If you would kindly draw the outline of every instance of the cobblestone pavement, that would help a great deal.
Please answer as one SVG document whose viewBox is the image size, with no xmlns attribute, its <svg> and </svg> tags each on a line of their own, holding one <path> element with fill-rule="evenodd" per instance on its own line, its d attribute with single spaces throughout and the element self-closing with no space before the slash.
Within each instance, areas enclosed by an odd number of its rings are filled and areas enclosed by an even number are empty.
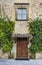
<svg viewBox="0 0 42 65">
<path fill-rule="evenodd" d="M 4 59 L 0 59 L 0 65 L 42 65 L 42 60 L 10 60 Z"/>
</svg>

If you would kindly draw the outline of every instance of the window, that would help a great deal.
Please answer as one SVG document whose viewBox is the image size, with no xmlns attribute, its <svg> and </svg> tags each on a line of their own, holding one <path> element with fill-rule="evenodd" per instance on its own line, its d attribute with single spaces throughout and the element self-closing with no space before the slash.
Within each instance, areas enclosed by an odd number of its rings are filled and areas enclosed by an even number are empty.
<svg viewBox="0 0 42 65">
<path fill-rule="evenodd" d="M 27 14 L 26 16 L 27 10 L 26 8 L 18 8 L 17 11 L 17 20 L 27 20 Z"/>
</svg>

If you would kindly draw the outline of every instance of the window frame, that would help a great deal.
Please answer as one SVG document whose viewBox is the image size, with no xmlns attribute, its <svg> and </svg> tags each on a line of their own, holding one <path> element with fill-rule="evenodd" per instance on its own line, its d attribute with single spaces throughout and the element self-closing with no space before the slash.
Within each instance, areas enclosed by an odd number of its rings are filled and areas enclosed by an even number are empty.
<svg viewBox="0 0 42 65">
<path fill-rule="evenodd" d="M 26 12 L 26 19 L 18 19 L 17 15 L 18 16 L 17 10 L 16 12 L 16 21 L 27 21 L 28 19 L 28 17 L 27 12 Z M 26 10 L 27 11 L 27 9 L 27 8 L 16 8 L 19 9 L 26 9 Z"/>
</svg>

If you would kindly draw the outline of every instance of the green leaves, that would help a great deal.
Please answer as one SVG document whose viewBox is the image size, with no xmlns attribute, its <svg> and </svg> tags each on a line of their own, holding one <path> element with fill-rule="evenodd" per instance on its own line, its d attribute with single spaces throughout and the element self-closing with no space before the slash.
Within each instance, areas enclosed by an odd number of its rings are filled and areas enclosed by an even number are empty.
<svg viewBox="0 0 42 65">
<path fill-rule="evenodd" d="M 32 20 L 29 24 L 30 24 L 30 32 L 31 34 L 37 34 L 40 31 L 41 32 L 42 31 L 42 20 L 37 18 L 37 19 Z M 32 32 L 32 33 L 31 32 Z"/>
<path fill-rule="evenodd" d="M 0 18 L 0 49 L 1 47 L 3 51 L 6 52 L 11 50 L 13 45 L 12 34 L 14 30 L 15 24 L 14 22 L 9 20 L 10 21 L 5 21 L 5 19 Z"/>
<path fill-rule="evenodd" d="M 31 40 L 31 44 L 32 42 L 30 49 L 30 51 L 34 52 L 38 52 L 42 51 L 42 20 L 38 18 L 35 19 L 30 21 L 29 26 L 30 24 L 30 33 L 33 37 Z"/>
<path fill-rule="evenodd" d="M 2 32 L 1 28 L 0 31 L 0 39 L 3 38 L 4 34 L 4 32 Z"/>
<path fill-rule="evenodd" d="M 2 48 L 3 52 L 6 52 L 11 50 L 11 47 L 7 44 L 8 45 L 4 44 L 3 49 Z"/>
</svg>

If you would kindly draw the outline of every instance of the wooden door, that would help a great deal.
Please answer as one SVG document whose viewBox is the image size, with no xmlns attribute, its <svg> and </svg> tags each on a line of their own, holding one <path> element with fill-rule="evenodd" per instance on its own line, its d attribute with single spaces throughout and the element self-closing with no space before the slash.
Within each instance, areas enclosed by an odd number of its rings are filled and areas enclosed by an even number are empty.
<svg viewBox="0 0 42 65">
<path fill-rule="evenodd" d="M 17 41 L 17 50 L 16 57 L 19 58 L 28 58 L 28 43 L 26 38 L 18 38 Z"/>
</svg>

